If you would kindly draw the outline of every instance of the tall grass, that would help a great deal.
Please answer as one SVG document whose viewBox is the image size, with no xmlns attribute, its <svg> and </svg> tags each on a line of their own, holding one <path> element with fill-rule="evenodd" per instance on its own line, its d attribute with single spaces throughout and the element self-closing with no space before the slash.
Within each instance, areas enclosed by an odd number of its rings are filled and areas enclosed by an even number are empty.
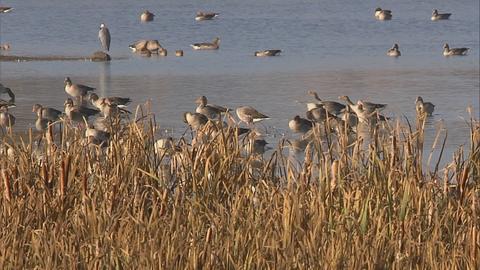
<svg viewBox="0 0 480 270">
<path fill-rule="evenodd" d="M 137 120 L 114 128 L 108 148 L 87 144 L 80 130 L 66 126 L 60 139 L 45 140 L 37 148 L 33 134 L 24 140 L 8 134 L 3 140 L 5 152 L 1 155 L 0 240 L 0 269 L 23 268 L 58 269 L 103 269 L 107 268 L 148 269 L 296 269 L 479 269 L 479 264 L 480 122 L 471 118 L 471 141 L 468 149 L 460 148 L 444 169 L 438 164 L 432 169 L 424 165 L 423 118 L 413 128 L 403 123 L 392 123 L 384 129 L 375 128 L 369 141 L 345 129 L 339 133 L 332 133 L 328 127 L 317 127 L 306 150 L 300 167 L 282 149 L 290 143 L 281 140 L 271 155 L 261 156 L 249 153 L 244 147 L 252 137 L 237 137 L 233 126 L 221 129 L 208 124 L 193 143 L 185 138 L 175 140 L 175 147 L 160 150 L 154 148 L 156 127 L 154 116 L 138 114 Z"/>
</svg>

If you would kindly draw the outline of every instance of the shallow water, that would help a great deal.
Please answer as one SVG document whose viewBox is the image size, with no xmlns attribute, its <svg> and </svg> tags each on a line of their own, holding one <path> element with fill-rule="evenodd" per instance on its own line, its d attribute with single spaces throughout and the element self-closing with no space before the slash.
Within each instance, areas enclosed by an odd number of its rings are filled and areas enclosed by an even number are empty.
<svg viewBox="0 0 480 270">
<path fill-rule="evenodd" d="M 182 0 L 178 1 L 45 1 L 26 0 L 22 1 L 0 1 L 2 5 L 15 6 L 14 12 L 0 15 L 0 43 L 8 42 L 13 46 L 8 55 L 56 55 L 79 56 L 89 55 L 100 47 L 97 37 L 99 23 L 106 22 L 112 35 L 111 56 L 117 59 L 109 63 L 75 62 L 42 62 L 0 63 L 0 81 L 15 90 L 17 107 L 11 111 L 17 118 L 17 130 L 33 127 L 35 116 L 31 111 L 32 104 L 37 102 L 62 109 L 66 94 L 63 89 L 63 78 L 69 76 L 76 82 L 96 87 L 101 95 L 129 96 L 138 104 L 150 99 L 162 129 L 181 134 L 185 128 L 181 118 L 183 112 L 195 110 L 194 98 L 205 94 L 212 103 L 233 107 L 248 104 L 273 117 L 265 125 L 273 138 L 288 133 L 288 120 L 297 114 L 304 115 L 306 101 L 311 100 L 306 94 L 307 90 L 315 88 L 323 99 L 335 99 L 340 95 L 349 95 L 353 100 L 362 99 L 389 104 L 386 114 L 394 117 L 407 118 L 413 122 L 415 97 L 420 95 L 437 106 L 434 114 L 427 124 L 427 145 L 431 143 L 440 120 L 449 131 L 448 152 L 468 142 L 467 106 L 472 106 L 477 117 L 479 110 L 479 2 L 475 0 L 447 1 L 403 1 L 394 3 L 387 1 L 293 1 L 281 0 L 211 1 L 203 2 Z M 131 54 L 128 47 L 134 40 L 145 39 L 157 39 L 169 52 L 169 56 L 145 58 Z M 188 45 L 195 42 L 211 41 L 216 35 L 222 39 L 219 51 L 192 51 Z M 448 58 L 442 56 L 442 46 L 446 41 L 453 47 L 470 47 L 469 56 Z M 194 15 L 197 10 L 220 11 L 220 17 L 214 21 L 194 22 Z M 377 22 L 372 16 L 376 5 L 393 11 L 393 21 Z M 282 57 L 258 58 L 252 56 L 255 49 L 278 48 L 283 50 Z M 454 13 L 448 21 L 430 22 L 432 8 Z M 396 60 L 386 56 L 386 51 L 395 42 L 399 43 L 402 56 Z M 146 8 L 157 15 L 152 23 L 140 23 L 138 16 Z M 173 57 L 176 49 L 185 50 L 185 57 Z"/>
</svg>

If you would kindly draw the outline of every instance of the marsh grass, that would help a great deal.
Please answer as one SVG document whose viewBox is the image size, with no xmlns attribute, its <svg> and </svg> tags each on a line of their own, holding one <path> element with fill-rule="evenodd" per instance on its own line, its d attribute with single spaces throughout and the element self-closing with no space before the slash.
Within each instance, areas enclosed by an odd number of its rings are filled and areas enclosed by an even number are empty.
<svg viewBox="0 0 480 270">
<path fill-rule="evenodd" d="M 281 141 L 271 155 L 261 156 L 249 153 L 243 146 L 252 138 L 235 136 L 234 127 L 217 128 L 209 124 L 202 130 L 193 143 L 185 137 L 175 141 L 175 147 L 160 151 L 154 148 L 157 127 L 155 117 L 139 109 L 134 121 L 125 124 L 115 123 L 108 147 L 89 145 L 77 128 L 65 127 L 60 138 L 45 140 L 38 147 L 32 134 L 25 139 L 17 139 L 11 133 L 3 138 L 4 152 L 1 156 L 0 239 L 0 269 L 23 268 L 56 269 L 153 269 L 413 269 L 479 269 L 479 223 L 480 125 L 477 119 L 470 119 L 471 135 L 469 149 L 459 148 L 445 168 L 441 168 L 439 160 L 431 160 L 433 168 L 424 165 L 423 127 L 425 121 L 420 117 L 414 126 L 393 121 L 384 128 L 374 128 L 368 141 L 345 128 L 335 135 L 328 127 L 318 127 L 306 149 L 301 166 L 297 166 L 283 149 L 289 142 Z M 442 139 L 439 135 L 437 145 L 442 150 Z"/>
</svg>

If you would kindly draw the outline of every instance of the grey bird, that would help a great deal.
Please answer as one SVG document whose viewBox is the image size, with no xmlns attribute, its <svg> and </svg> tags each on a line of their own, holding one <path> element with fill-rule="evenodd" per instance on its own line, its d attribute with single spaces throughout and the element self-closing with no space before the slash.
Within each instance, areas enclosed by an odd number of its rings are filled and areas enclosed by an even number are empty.
<svg viewBox="0 0 480 270">
<path fill-rule="evenodd" d="M 220 38 L 218 37 L 217 37 L 210 43 L 206 42 L 202 43 L 196 43 L 189 45 L 195 50 L 212 50 L 219 49 Z"/>
<path fill-rule="evenodd" d="M 32 112 L 36 113 L 40 117 L 50 121 L 58 121 L 63 114 L 63 112 L 49 107 L 45 107 L 39 104 L 34 104 L 32 110 Z"/>
<path fill-rule="evenodd" d="M 185 112 L 184 115 L 184 122 L 188 124 L 193 130 L 197 130 L 204 126 L 208 121 L 208 119 L 205 115 L 198 113 Z"/>
<path fill-rule="evenodd" d="M 100 41 L 103 49 L 107 51 L 109 51 L 111 38 L 109 30 L 104 23 L 101 23 L 100 25 L 100 29 L 98 35 Z"/>
<path fill-rule="evenodd" d="M 376 19 L 379 20 L 391 20 L 392 18 L 392 14 L 391 10 L 384 10 L 378 7 L 375 10 L 375 14 L 374 14 Z"/>
<path fill-rule="evenodd" d="M 211 20 L 217 17 L 218 17 L 219 13 L 209 12 L 202 12 L 200 11 L 196 13 L 195 19 L 196 21 Z"/>
<path fill-rule="evenodd" d="M 65 112 L 68 118 L 72 121 L 80 123 L 84 122 L 84 118 L 86 121 L 91 116 L 93 116 L 99 113 L 100 113 L 100 111 L 95 109 L 88 108 L 83 106 L 78 106 L 74 105 L 73 100 L 69 98 L 64 102 L 65 108 Z"/>
<path fill-rule="evenodd" d="M 106 103 L 115 104 L 120 108 L 126 107 L 131 101 L 131 99 L 130 98 L 116 97 L 117 96 L 111 97 L 102 97 L 100 98 L 97 94 L 93 93 L 90 93 L 89 99 L 94 106 L 99 109 L 103 107 L 102 103 Z"/>
<path fill-rule="evenodd" d="M 205 96 L 201 96 L 195 100 L 195 103 L 199 105 L 196 109 L 196 112 L 199 113 L 203 114 L 208 117 L 206 118 L 213 119 L 218 119 L 221 113 L 224 113 L 228 111 L 228 109 L 224 107 L 212 104 L 207 104 L 208 100 Z"/>
<path fill-rule="evenodd" d="M 317 107 L 319 108 L 314 108 L 306 112 L 306 118 L 313 122 L 319 123 L 323 123 L 328 119 L 336 119 L 338 118 L 334 115 L 330 113 L 323 107 Z"/>
<path fill-rule="evenodd" d="M 3 94 L 8 94 L 10 98 L 10 102 L 12 102 L 12 104 L 15 100 L 15 96 L 11 89 L 7 87 L 3 86 L 4 85 L 0 83 L 0 95 Z"/>
<path fill-rule="evenodd" d="M 446 13 L 440 14 L 437 9 L 434 9 L 432 13 L 431 19 L 432 21 L 443 20 L 448 20 L 451 15 L 451 13 Z"/>
<path fill-rule="evenodd" d="M 254 56 L 260 57 L 271 56 L 275 56 L 279 55 L 282 51 L 278 49 L 268 49 L 270 50 L 255 51 Z"/>
<path fill-rule="evenodd" d="M 448 44 L 446 42 L 443 47 L 443 55 L 446 56 L 458 56 L 456 55 L 462 56 L 466 55 L 466 54 L 469 49 L 470 48 L 464 48 L 466 47 L 460 48 L 450 48 Z"/>
<path fill-rule="evenodd" d="M 401 52 L 399 51 L 399 47 L 397 43 L 395 43 L 392 48 L 387 51 L 387 55 L 389 56 L 396 57 L 401 56 Z"/>
<path fill-rule="evenodd" d="M 308 120 L 297 115 L 293 119 L 289 121 L 289 129 L 296 133 L 306 133 L 312 129 L 313 125 L 312 121 Z"/>
<path fill-rule="evenodd" d="M 362 104 L 364 109 L 365 110 L 369 113 L 373 112 L 377 110 L 381 111 L 382 110 L 386 108 L 387 104 L 381 104 L 373 103 L 361 100 L 359 100 L 358 99 L 357 104 Z"/>
<path fill-rule="evenodd" d="M 338 102 L 332 101 L 325 101 L 319 98 L 318 94 L 314 91 L 310 90 L 308 93 L 314 97 L 328 112 L 332 114 L 337 115 L 341 114 L 345 109 L 346 106 L 345 105 Z"/>
<path fill-rule="evenodd" d="M 430 102 L 424 102 L 421 96 L 418 96 L 416 99 L 415 106 L 416 104 L 416 110 L 418 114 L 423 115 L 432 116 L 434 109 L 435 105 Z"/>
<path fill-rule="evenodd" d="M 144 10 L 140 16 L 140 20 L 143 22 L 146 22 L 153 21 L 155 15 L 147 10 L 145 10 L 145 12 Z"/>
<path fill-rule="evenodd" d="M 95 90 L 95 88 L 80 84 L 73 84 L 70 78 L 66 77 L 64 81 L 65 85 L 65 92 L 71 96 L 76 98 L 80 98 L 83 102 L 83 97 L 84 97 L 90 92 Z"/>
<path fill-rule="evenodd" d="M 0 108 L 0 126 L 6 127 L 7 128 L 11 128 L 15 123 L 15 119 L 16 119 L 13 115 L 9 113 L 8 108 L 7 106 L 3 106 L 1 107 Z"/>
<path fill-rule="evenodd" d="M 125 109 L 120 107 L 116 104 L 110 102 L 106 99 L 101 99 L 100 103 L 98 104 L 98 108 L 105 118 L 114 117 L 112 118 L 119 117 L 120 117 L 130 113 L 129 111 Z"/>
<path fill-rule="evenodd" d="M 246 145 L 248 151 L 253 154 L 263 155 L 266 151 L 270 149 L 267 145 L 268 145 L 268 142 L 266 140 L 262 139 L 251 139 L 247 142 L 249 143 Z"/>
<path fill-rule="evenodd" d="M 257 110 L 250 106 L 241 106 L 236 109 L 236 113 L 239 119 L 245 123 L 247 124 L 251 124 L 260 121 L 267 119 L 269 119 L 269 117 L 257 111 Z"/>
</svg>

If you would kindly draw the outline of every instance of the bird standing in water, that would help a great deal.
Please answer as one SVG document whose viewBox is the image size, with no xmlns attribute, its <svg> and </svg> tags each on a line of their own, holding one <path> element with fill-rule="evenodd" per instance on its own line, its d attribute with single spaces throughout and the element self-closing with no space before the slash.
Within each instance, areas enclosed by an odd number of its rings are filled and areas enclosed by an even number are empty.
<svg viewBox="0 0 480 270">
<path fill-rule="evenodd" d="M 109 30 L 103 22 L 100 26 L 100 28 L 98 36 L 101 43 L 103 49 L 107 51 L 109 51 L 110 46 L 110 42 L 111 38 Z"/>
</svg>

